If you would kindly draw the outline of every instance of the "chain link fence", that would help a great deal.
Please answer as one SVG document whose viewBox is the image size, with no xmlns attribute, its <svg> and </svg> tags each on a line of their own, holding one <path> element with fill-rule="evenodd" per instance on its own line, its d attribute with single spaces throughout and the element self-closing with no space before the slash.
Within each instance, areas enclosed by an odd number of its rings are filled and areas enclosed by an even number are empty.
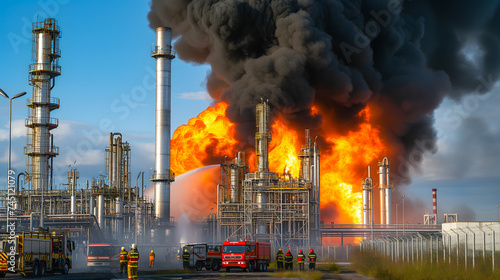
<svg viewBox="0 0 500 280">
<path fill-rule="evenodd" d="M 464 265 L 466 269 L 469 266 L 475 269 L 477 262 L 487 263 L 493 271 L 497 267 L 498 257 L 498 252 L 500 249 L 500 224 L 497 222 L 458 222 L 443 224 L 443 229 L 441 233 L 416 233 L 399 236 L 384 237 L 371 240 L 364 240 L 360 242 L 361 250 L 372 250 L 391 259 L 393 262 L 410 263 L 418 263 L 429 262 L 432 264 L 438 264 L 446 262 L 450 264 L 455 263 L 459 266 Z"/>
</svg>

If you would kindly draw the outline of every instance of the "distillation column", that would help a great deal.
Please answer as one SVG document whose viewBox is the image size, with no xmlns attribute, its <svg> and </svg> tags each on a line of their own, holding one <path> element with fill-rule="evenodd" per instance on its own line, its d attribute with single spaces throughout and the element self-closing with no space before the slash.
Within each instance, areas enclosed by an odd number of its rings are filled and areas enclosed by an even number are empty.
<svg viewBox="0 0 500 280">
<path fill-rule="evenodd" d="M 155 213 L 158 222 L 164 224 L 170 222 L 170 183 L 175 179 L 170 173 L 170 130 L 171 108 L 171 61 L 175 56 L 171 46 L 171 29 L 166 27 L 158 27 L 156 30 L 157 39 L 155 48 L 150 55 L 156 59 L 156 116 L 155 133 L 156 137 L 155 142 L 155 168 L 154 173 L 151 179 L 154 183 L 155 191 Z"/>
<path fill-rule="evenodd" d="M 255 140 L 256 138 L 257 173 L 256 171 L 257 178 L 263 179 L 268 178 L 269 174 L 268 148 L 271 140 L 271 135 L 268 128 L 270 113 L 269 106 L 266 100 L 261 103 L 257 104 L 256 109 L 257 116 L 256 117 L 257 130 Z M 265 192 L 257 192 L 256 197 L 257 209 L 260 211 L 266 211 L 267 195 Z M 264 188 L 265 180 L 261 180 L 257 183 L 259 188 Z M 260 228 L 258 233 L 262 233 L 265 229 Z"/>
<path fill-rule="evenodd" d="M 71 193 L 71 195 L 70 210 L 72 215 L 77 214 L 76 211 L 76 193 L 77 183 L 77 179 L 79 179 L 79 173 L 75 170 L 77 169 L 71 169 L 71 170 L 67 172 L 68 185 L 68 189 Z"/>
<path fill-rule="evenodd" d="M 391 188 L 389 180 L 389 161 L 386 156 L 382 161 L 378 163 L 379 171 L 378 173 L 379 175 L 380 203 L 380 211 L 381 209 L 380 216 L 381 214 L 380 224 L 391 224 Z"/>
<path fill-rule="evenodd" d="M 50 160 L 58 154 L 58 148 L 53 146 L 50 130 L 58 127 L 58 120 L 50 117 L 50 112 L 55 109 L 59 108 L 60 101 L 56 98 L 51 98 L 51 91 L 55 84 L 55 77 L 59 76 L 61 72 L 61 68 L 58 64 L 58 60 L 60 56 L 59 43 L 59 39 L 61 36 L 60 30 L 55 19 L 48 18 L 41 22 L 33 23 L 33 30 L 32 63 L 29 68 L 29 81 L 33 88 L 32 98 L 27 101 L 29 116 L 24 123 L 28 129 L 27 142 L 25 149 L 25 153 L 27 157 L 27 166 L 32 190 L 40 190 L 47 191 L 51 183 L 49 179 L 49 175 L 51 167 Z"/>
<path fill-rule="evenodd" d="M 256 109 L 257 116 L 256 117 L 257 121 L 256 144 L 257 168 L 256 168 L 258 172 L 269 172 L 268 150 L 269 144 L 271 140 L 271 135 L 269 131 L 268 126 L 270 114 L 269 106 L 266 100 L 261 103 L 257 104 Z"/>
</svg>

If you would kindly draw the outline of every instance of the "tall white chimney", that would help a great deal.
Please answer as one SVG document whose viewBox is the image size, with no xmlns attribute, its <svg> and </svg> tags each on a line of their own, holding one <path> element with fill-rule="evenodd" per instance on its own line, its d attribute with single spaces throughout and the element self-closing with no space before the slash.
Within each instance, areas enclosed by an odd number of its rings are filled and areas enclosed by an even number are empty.
<svg viewBox="0 0 500 280">
<path fill-rule="evenodd" d="M 170 220 L 170 184 L 174 179 L 174 175 L 170 171 L 170 137 L 171 103 L 171 60 L 175 57 L 175 53 L 172 49 L 171 44 L 171 29 L 167 27 L 158 27 L 156 30 L 157 40 L 155 48 L 150 55 L 156 59 L 156 100 L 155 149 L 155 169 L 151 179 L 154 183 L 155 191 L 155 212 L 157 221 L 162 224 L 167 224 Z"/>
</svg>

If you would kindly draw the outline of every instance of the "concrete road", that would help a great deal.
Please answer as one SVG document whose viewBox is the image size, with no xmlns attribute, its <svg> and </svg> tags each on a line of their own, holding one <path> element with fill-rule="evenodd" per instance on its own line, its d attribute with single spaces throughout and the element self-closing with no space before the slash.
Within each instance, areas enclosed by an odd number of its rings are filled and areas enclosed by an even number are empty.
<svg viewBox="0 0 500 280">
<path fill-rule="evenodd" d="M 217 272 L 202 270 L 184 274 L 170 274 L 170 271 L 160 270 L 156 271 L 151 269 L 147 269 L 139 272 L 139 279 L 236 279 L 255 280 L 264 278 L 272 280 L 283 279 L 282 277 L 273 276 L 273 271 L 271 270 L 264 272 L 252 272 L 232 271 L 228 273 L 222 270 Z M 121 274 L 115 271 L 89 271 L 80 269 L 74 269 L 67 275 L 55 274 L 46 276 L 38 279 L 51 280 L 51 279 L 66 280 L 75 280 L 79 279 L 100 280 L 110 280 L 114 279 L 119 280 L 123 279 L 124 280 L 128 279 L 127 274 Z M 321 271 L 324 279 L 353 280 L 358 280 L 373 279 L 358 274 L 352 271 L 346 271 L 340 274 L 335 274 L 328 271 Z M 21 275 L 7 275 L 4 279 L 22 279 Z M 297 278 L 286 278 L 289 279 L 299 279 Z"/>
</svg>

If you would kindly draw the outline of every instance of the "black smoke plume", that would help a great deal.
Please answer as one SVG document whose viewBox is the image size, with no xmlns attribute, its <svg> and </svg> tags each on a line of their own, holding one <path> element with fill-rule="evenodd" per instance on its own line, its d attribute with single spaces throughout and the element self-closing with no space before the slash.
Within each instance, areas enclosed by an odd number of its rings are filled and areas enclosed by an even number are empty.
<svg viewBox="0 0 500 280">
<path fill-rule="evenodd" d="M 250 144 L 255 130 L 255 106 L 261 98 L 268 99 L 274 109 L 285 116 L 290 125 L 298 129 L 313 128 L 313 134 L 325 135 L 326 128 L 333 129 L 340 135 L 356 129 L 359 121 L 357 115 L 368 103 L 373 112 L 374 123 L 382 132 L 385 143 L 391 147 L 391 169 L 394 183 L 408 183 L 407 166 L 417 167 L 425 151 L 435 152 L 434 111 L 446 96 L 456 99 L 473 92 L 484 93 L 484 89 L 478 91 L 478 77 L 497 81 L 500 71 L 500 16 L 499 1 L 433 0 L 406 1 L 392 0 L 220 0 L 153 0 L 148 17 L 151 28 L 170 26 L 177 41 L 174 46 L 180 59 L 190 62 L 211 65 L 212 71 L 207 78 L 207 88 L 214 99 L 229 103 L 226 115 L 238 125 L 239 138 Z M 323 115 L 313 117 L 310 110 L 313 104 Z"/>
</svg>

